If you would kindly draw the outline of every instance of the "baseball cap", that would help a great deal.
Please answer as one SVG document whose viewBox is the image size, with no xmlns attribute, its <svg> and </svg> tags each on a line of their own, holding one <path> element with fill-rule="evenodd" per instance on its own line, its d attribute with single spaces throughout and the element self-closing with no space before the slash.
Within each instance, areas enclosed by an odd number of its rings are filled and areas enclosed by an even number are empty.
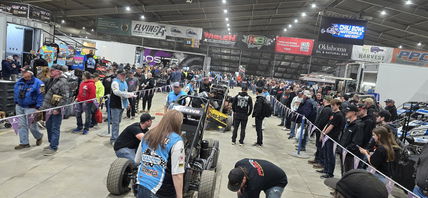
<svg viewBox="0 0 428 198">
<path fill-rule="evenodd" d="M 365 109 L 366 107 L 366 105 L 361 103 L 358 103 L 357 106 L 359 108 Z"/>
<path fill-rule="evenodd" d="M 235 168 L 230 171 L 228 177 L 229 180 L 228 185 L 228 189 L 234 192 L 235 192 L 239 191 L 242 181 L 245 175 L 244 171 L 241 168 L 237 167 L 239 168 Z"/>
<path fill-rule="evenodd" d="M 180 87 L 180 83 L 179 82 L 175 82 L 171 85 L 174 87 Z"/>
<path fill-rule="evenodd" d="M 9 60 L 13 60 L 13 56 L 7 56 L 6 59 Z"/>
<path fill-rule="evenodd" d="M 150 120 L 154 120 L 156 118 L 152 116 L 148 113 L 145 113 L 141 115 L 140 118 L 140 123 L 143 123 Z"/>
<path fill-rule="evenodd" d="M 358 107 L 352 104 L 347 107 L 345 109 L 346 112 L 357 112 L 360 110 L 357 108 Z"/>
<path fill-rule="evenodd" d="M 388 99 L 383 102 L 387 103 L 395 103 L 395 101 L 391 99 Z"/>
<path fill-rule="evenodd" d="M 117 73 L 117 75 L 123 75 L 127 73 L 123 70 L 118 70 Z"/>
<path fill-rule="evenodd" d="M 329 178 L 324 181 L 324 184 L 342 194 L 346 198 L 366 198 L 370 197 L 383 198 L 388 198 L 388 193 L 384 183 L 382 182 L 372 174 L 364 170 L 360 169 L 356 169 L 349 171 L 344 174 L 341 179 L 335 178 Z"/>
<path fill-rule="evenodd" d="M 57 64 L 53 64 L 50 68 L 50 69 L 63 71 L 63 70 L 62 66 Z"/>
</svg>

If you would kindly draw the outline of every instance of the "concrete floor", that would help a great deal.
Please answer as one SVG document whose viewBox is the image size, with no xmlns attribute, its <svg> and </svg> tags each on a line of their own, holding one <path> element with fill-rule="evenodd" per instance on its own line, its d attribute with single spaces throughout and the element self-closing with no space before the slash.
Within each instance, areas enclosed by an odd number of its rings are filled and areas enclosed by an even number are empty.
<svg viewBox="0 0 428 198">
<path fill-rule="evenodd" d="M 28 149 L 17 151 L 12 148 L 20 142 L 12 129 L 0 129 L 0 197 L 4 198 L 15 197 L 50 198 L 66 197 L 81 198 L 116 197 L 109 194 L 106 188 L 106 178 L 109 167 L 116 157 L 107 137 L 101 137 L 96 134 L 107 130 L 105 124 L 98 128 L 91 130 L 87 136 L 69 133 L 75 126 L 75 117 L 63 121 L 59 150 L 56 155 L 48 157 L 42 155 L 42 148 L 47 144 L 46 131 L 42 130 L 45 142 L 42 146 L 36 147 L 34 138 L 30 137 L 30 142 L 33 146 Z M 330 197 L 329 190 L 312 167 L 308 165 L 306 159 L 301 159 L 290 156 L 295 147 L 294 141 L 287 139 L 286 132 L 276 126 L 280 120 L 274 117 L 266 119 L 264 135 L 264 145 L 261 149 L 250 145 L 256 141 L 256 130 L 250 125 L 254 124 L 254 120 L 249 121 L 247 128 L 246 145 L 242 147 L 231 145 L 231 132 L 222 133 L 214 131 L 207 131 L 204 137 L 219 139 L 221 150 L 219 161 L 219 171 L 216 192 L 216 196 L 222 198 L 237 197 L 231 192 L 227 189 L 227 174 L 237 161 L 243 158 L 255 158 L 269 160 L 284 169 L 288 177 L 289 183 L 285 189 L 283 197 L 307 198 Z M 154 98 L 154 106 L 151 113 L 163 112 L 165 94 L 156 94 Z M 120 131 L 137 120 L 126 120 L 122 121 Z M 314 145 L 310 145 L 307 152 L 312 154 Z M 232 95 L 236 94 L 239 89 L 234 89 Z M 120 197 L 134 197 L 130 194 Z M 161 119 L 158 115 L 155 124 Z"/>
</svg>

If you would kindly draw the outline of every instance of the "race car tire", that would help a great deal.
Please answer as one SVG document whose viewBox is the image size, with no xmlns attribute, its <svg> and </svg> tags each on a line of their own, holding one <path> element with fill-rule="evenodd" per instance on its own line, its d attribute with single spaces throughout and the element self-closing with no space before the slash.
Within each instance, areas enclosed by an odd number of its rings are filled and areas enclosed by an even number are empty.
<svg viewBox="0 0 428 198">
<path fill-rule="evenodd" d="M 216 150 L 211 167 L 208 168 L 213 169 L 215 169 L 217 167 L 219 155 L 220 152 L 219 147 L 219 141 L 217 140 L 210 139 L 206 139 L 207 142 L 208 140 L 208 152 L 207 156 L 209 156 L 211 152 L 212 152 L 215 147 Z"/>
<path fill-rule="evenodd" d="M 107 188 L 110 193 L 116 195 L 121 195 L 130 191 L 129 184 L 131 183 L 131 179 L 128 175 L 133 172 L 134 166 L 134 162 L 128 159 L 124 158 L 117 158 L 111 165 L 108 173 L 107 180 Z"/>
<path fill-rule="evenodd" d="M 204 170 L 201 175 L 200 184 L 199 183 L 198 193 L 198 197 L 201 198 L 213 198 L 214 196 L 216 181 L 216 172 L 212 170 Z"/>
</svg>

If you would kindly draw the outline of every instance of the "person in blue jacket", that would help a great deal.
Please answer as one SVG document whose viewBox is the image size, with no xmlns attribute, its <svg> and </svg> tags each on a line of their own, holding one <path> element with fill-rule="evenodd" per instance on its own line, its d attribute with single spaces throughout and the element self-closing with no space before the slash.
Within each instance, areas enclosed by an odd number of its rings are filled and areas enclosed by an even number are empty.
<svg viewBox="0 0 428 198">
<path fill-rule="evenodd" d="M 24 70 L 22 78 L 18 80 L 14 87 L 14 99 L 16 106 L 16 115 L 25 114 L 30 114 L 36 112 L 42 106 L 44 97 L 44 83 L 40 80 L 32 75 L 34 74 L 29 70 Z M 29 117 L 27 120 L 27 116 L 22 116 L 18 118 L 19 125 L 18 132 L 20 141 L 19 145 L 14 148 L 18 150 L 30 147 L 28 136 L 28 128 L 30 130 L 36 140 L 36 145 L 40 146 L 42 143 L 43 134 L 39 131 L 37 123 L 35 117 Z"/>
<path fill-rule="evenodd" d="M 182 89 L 179 83 L 177 82 L 176 82 L 172 84 L 173 88 L 173 92 L 172 90 L 167 96 L 166 103 L 164 111 L 166 113 L 167 110 L 170 105 L 176 102 L 181 96 L 185 96 L 188 94 L 184 91 L 182 91 Z M 180 102 L 181 105 L 184 105 L 185 103 L 184 99 L 183 101 Z"/>
</svg>

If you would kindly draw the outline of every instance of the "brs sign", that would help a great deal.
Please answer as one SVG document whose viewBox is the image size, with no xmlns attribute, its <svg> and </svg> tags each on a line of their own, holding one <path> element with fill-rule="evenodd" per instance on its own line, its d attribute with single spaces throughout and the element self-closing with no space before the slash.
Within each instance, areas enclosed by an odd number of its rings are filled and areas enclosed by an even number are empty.
<svg viewBox="0 0 428 198">
<path fill-rule="evenodd" d="M 428 66 L 428 52 L 421 51 L 407 50 L 402 50 L 397 48 L 395 49 L 394 50 L 393 58 L 392 62 L 395 63 L 412 65 L 423 66 Z"/>
</svg>

